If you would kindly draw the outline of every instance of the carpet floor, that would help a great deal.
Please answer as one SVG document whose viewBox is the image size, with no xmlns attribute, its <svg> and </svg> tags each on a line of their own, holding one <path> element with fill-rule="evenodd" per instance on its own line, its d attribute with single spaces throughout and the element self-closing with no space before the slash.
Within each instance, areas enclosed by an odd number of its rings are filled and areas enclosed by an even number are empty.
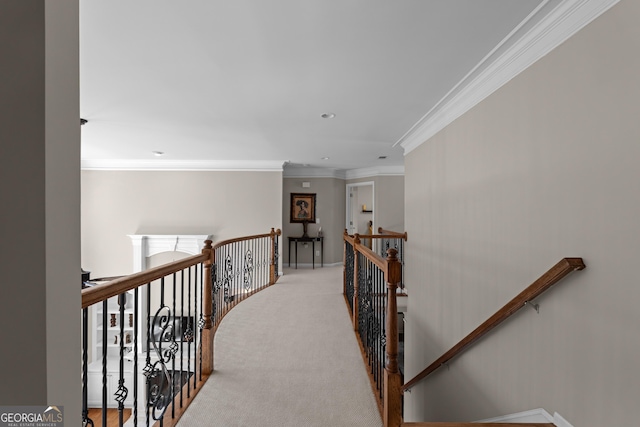
<svg viewBox="0 0 640 427">
<path fill-rule="evenodd" d="M 215 339 L 214 372 L 180 420 L 177 427 L 214 426 L 228 427 L 237 426 L 250 427 L 317 426 L 374 427 L 382 425 L 381 419 L 349 317 L 342 293 L 342 267 L 327 267 L 315 269 L 286 269 L 277 284 L 260 292 L 239 304 L 227 315 L 218 329 Z"/>
</svg>

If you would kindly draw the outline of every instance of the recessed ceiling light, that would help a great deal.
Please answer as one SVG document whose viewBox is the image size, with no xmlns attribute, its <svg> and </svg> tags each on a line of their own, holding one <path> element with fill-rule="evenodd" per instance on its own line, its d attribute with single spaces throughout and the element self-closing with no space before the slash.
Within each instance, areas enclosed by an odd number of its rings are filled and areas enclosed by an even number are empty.
<svg viewBox="0 0 640 427">
<path fill-rule="evenodd" d="M 321 115 L 322 118 L 329 119 L 333 118 L 337 115 L 333 113 L 325 113 Z"/>
<path fill-rule="evenodd" d="M 165 153 L 161 151 L 152 151 L 153 154 L 158 157 L 163 156 Z"/>
<path fill-rule="evenodd" d="M 329 160 L 329 157 L 322 157 L 321 160 Z"/>
</svg>

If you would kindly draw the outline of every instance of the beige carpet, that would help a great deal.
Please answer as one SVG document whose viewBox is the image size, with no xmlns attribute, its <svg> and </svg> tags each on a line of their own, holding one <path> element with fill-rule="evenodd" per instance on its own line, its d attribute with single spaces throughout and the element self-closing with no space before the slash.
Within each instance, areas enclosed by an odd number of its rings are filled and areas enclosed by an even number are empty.
<svg viewBox="0 0 640 427">
<path fill-rule="evenodd" d="M 279 427 L 288 426 L 382 426 L 381 420 L 357 342 L 353 333 L 342 293 L 342 267 L 326 267 L 314 269 L 286 269 L 277 284 L 247 299 L 232 310 L 222 322 L 215 339 L 215 371 L 178 423 L 178 427 L 213 426 Z"/>
</svg>

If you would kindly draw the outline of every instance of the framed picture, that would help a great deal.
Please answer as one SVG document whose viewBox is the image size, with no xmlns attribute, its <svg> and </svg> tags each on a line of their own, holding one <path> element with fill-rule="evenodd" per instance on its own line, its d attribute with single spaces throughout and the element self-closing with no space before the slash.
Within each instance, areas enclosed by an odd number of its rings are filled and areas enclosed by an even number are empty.
<svg viewBox="0 0 640 427">
<path fill-rule="evenodd" d="M 316 222 L 316 193 L 291 193 L 290 218 L 290 223 Z"/>
</svg>

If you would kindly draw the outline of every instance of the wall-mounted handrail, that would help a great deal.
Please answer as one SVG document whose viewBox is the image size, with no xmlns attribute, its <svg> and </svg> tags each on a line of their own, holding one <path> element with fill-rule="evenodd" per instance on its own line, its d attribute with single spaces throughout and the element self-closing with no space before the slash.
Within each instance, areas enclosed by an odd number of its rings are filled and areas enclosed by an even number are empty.
<svg viewBox="0 0 640 427">
<path fill-rule="evenodd" d="M 413 378 L 403 385 L 401 389 L 403 392 L 410 389 L 440 367 L 469 348 L 474 343 L 503 322 L 523 307 L 529 302 L 540 295 L 571 272 L 584 269 L 585 265 L 582 258 L 564 258 L 555 265 L 532 284 L 514 298 L 483 323 L 464 338 Z"/>
</svg>

